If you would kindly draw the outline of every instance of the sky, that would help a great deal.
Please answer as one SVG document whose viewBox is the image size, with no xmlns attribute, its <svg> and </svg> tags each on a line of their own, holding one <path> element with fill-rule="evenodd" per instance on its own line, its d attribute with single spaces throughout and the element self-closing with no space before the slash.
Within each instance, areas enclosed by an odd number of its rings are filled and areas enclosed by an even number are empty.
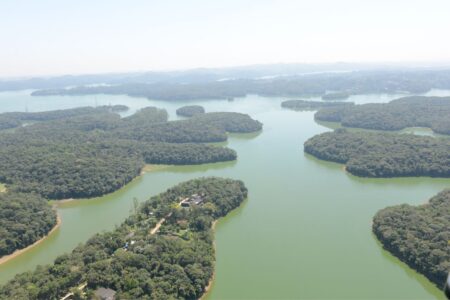
<svg viewBox="0 0 450 300">
<path fill-rule="evenodd" d="M 271 0 L 33 0 L 0 0 L 0 77 L 120 72 L 133 71 L 185 69 L 203 67 L 222 67 L 255 64 L 288 63 L 373 62 L 450 62 L 450 0 Z"/>
</svg>

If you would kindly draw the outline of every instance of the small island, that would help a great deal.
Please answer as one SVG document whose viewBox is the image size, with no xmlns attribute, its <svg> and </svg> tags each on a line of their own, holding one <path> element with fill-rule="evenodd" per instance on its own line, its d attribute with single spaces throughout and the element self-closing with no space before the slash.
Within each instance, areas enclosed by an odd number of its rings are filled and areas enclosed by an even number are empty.
<svg viewBox="0 0 450 300">
<path fill-rule="evenodd" d="M 188 181 L 175 186 L 139 205 L 135 204 L 133 214 L 113 231 L 95 235 L 85 243 L 74 249 L 72 253 L 59 256 L 52 265 L 38 267 L 35 271 L 19 274 L 12 280 L 0 288 L 0 299 L 60 299 L 66 296 L 76 298 L 82 295 L 91 300 L 94 295 L 107 293 L 119 299 L 200 299 L 213 277 L 215 264 L 214 236 L 212 227 L 215 221 L 239 206 L 247 197 L 247 190 L 242 181 L 218 178 L 203 178 Z"/>
<path fill-rule="evenodd" d="M 375 235 L 381 242 L 386 250 L 390 252 L 418 272 L 424 275 L 441 289 L 444 285 L 449 271 L 450 253 L 449 249 L 450 233 L 450 190 L 446 190 L 434 197 L 426 204 L 415 207 L 407 204 L 384 208 L 377 213 L 374 218 L 372 227 Z"/>
<path fill-rule="evenodd" d="M 205 113 L 205 109 L 201 106 L 197 105 L 191 105 L 189 106 L 185 106 L 181 107 L 176 110 L 176 114 L 180 116 L 187 117 L 192 117 L 195 115 L 199 114 L 203 114 Z"/>
<path fill-rule="evenodd" d="M 450 140 L 443 138 L 437 138 L 407 134 L 378 133 L 374 132 L 352 132 L 343 128 L 317 135 L 304 142 L 304 151 L 320 159 L 344 164 L 347 171 L 354 175 L 362 177 L 413 177 L 418 176 L 441 177 L 446 178 L 450 177 L 450 158 L 448 154 L 450 149 Z"/>
<path fill-rule="evenodd" d="M 281 103 L 281 106 L 292 110 L 301 111 L 312 111 L 320 109 L 325 107 L 346 106 L 353 105 L 353 103 L 345 102 L 329 102 L 317 101 L 295 100 L 288 100 Z"/>
<path fill-rule="evenodd" d="M 368 104 L 349 106 L 340 106 L 326 107 L 318 111 L 315 115 L 315 119 L 319 121 L 338 122 L 347 127 L 392 131 L 396 131 L 411 127 L 424 127 L 431 128 L 434 132 L 442 134 L 450 134 L 450 97 L 436 97 L 415 96 L 402 98 L 386 103 Z"/>
</svg>

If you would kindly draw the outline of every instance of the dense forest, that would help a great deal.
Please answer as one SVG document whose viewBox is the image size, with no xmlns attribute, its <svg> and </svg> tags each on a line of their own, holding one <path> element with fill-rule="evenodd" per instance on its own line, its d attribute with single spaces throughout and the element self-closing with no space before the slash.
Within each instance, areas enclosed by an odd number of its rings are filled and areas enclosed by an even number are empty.
<svg viewBox="0 0 450 300">
<path fill-rule="evenodd" d="M 27 247 L 32 244 L 37 240 L 44 236 L 55 226 L 57 221 L 55 212 L 50 206 L 46 200 L 35 194 L 28 194 L 5 192 L 0 192 L 0 257 L 13 253 L 15 250 Z"/>
<path fill-rule="evenodd" d="M 19 274 L 11 281 L 0 288 L 0 299 L 59 299 L 69 292 L 73 292 L 75 299 L 91 299 L 97 288 L 108 288 L 116 291 L 116 299 L 198 299 L 204 292 L 214 272 L 215 256 L 213 240 L 212 222 L 239 206 L 247 196 L 247 190 L 241 181 L 217 178 L 203 178 L 182 183 L 147 201 L 135 208 L 135 212 L 113 231 L 96 235 L 83 244 L 74 249 L 72 253 L 59 256 L 52 265 L 38 267 L 35 271 Z M 179 205 L 181 200 L 194 194 L 200 195 L 202 202 L 185 207 Z M 152 230 L 161 218 L 167 219 L 155 234 Z M 85 285 L 82 292 L 77 287 Z"/>
<path fill-rule="evenodd" d="M 26 112 L 12 112 L 4 113 L 0 114 L 0 130 L 3 129 L 15 128 L 31 122 L 37 122 L 55 120 L 63 119 L 80 116 L 93 116 L 97 114 L 105 113 L 110 112 L 120 112 L 128 110 L 128 107 L 124 105 L 115 105 L 113 106 L 102 106 L 94 108 L 92 107 L 82 107 L 70 109 L 40 112 L 34 112 L 30 113 Z"/>
<path fill-rule="evenodd" d="M 237 153 L 233 150 L 228 148 L 197 144 L 186 144 L 152 143 L 143 152 L 145 162 L 151 164 L 175 164 L 173 165 L 199 164 L 222 161 L 231 161 L 237 159 Z"/>
<path fill-rule="evenodd" d="M 93 114 L 81 114 L 62 119 L 39 122 L 35 124 L 0 133 L 0 182 L 6 184 L 9 190 L 17 192 L 33 192 L 50 199 L 79 198 L 99 196 L 117 190 L 139 175 L 144 163 L 171 164 L 197 164 L 236 160 L 236 152 L 230 149 L 216 146 L 194 143 L 226 141 L 228 132 L 246 132 L 261 129 L 262 124 L 246 115 L 235 113 L 211 113 L 181 121 L 167 121 L 167 111 L 152 107 L 143 109 L 130 117 L 121 119 L 118 115 L 109 111 Z"/>
<path fill-rule="evenodd" d="M 197 105 L 190 105 L 188 106 L 184 106 L 177 109 L 176 112 L 177 115 L 187 117 L 191 117 L 198 114 L 202 114 L 205 113 L 205 109 L 201 106 Z"/>
<path fill-rule="evenodd" d="M 281 103 L 282 107 L 298 111 L 318 110 L 318 109 L 326 107 L 345 106 L 353 105 L 353 103 L 343 102 L 329 102 L 317 101 L 295 100 L 288 100 Z"/>
<path fill-rule="evenodd" d="M 257 94 L 263 96 L 321 96 L 329 94 L 329 90 L 334 92 L 330 94 L 342 95 L 346 94 L 350 95 L 376 93 L 409 93 L 414 94 L 427 92 L 432 89 L 450 89 L 450 70 L 392 70 L 390 71 L 355 71 L 351 72 L 304 74 L 297 76 L 284 76 L 267 79 L 255 78 L 238 78 L 231 80 L 194 81 L 189 83 L 181 82 L 150 82 L 146 83 L 142 81 L 128 82 L 105 86 L 87 86 L 79 85 L 73 88 L 58 88 L 34 91 L 32 95 L 38 96 L 53 95 L 116 94 L 124 94 L 132 96 L 163 100 L 188 100 L 211 99 L 223 99 L 241 97 L 251 94 Z"/>
<path fill-rule="evenodd" d="M 446 134 L 450 134 L 450 97 L 429 97 L 415 96 L 402 98 L 383 104 L 370 104 L 347 106 L 338 106 L 323 108 L 316 113 L 315 118 L 320 121 L 340 122 L 343 126 L 370 129 L 385 130 L 400 130 L 409 127 L 428 127 L 437 133 Z"/>
<path fill-rule="evenodd" d="M 390 177 L 413 176 L 450 177 L 450 140 L 445 138 L 437 138 L 407 134 L 352 132 L 343 128 L 317 135 L 306 141 L 304 145 L 304 151 L 320 159 L 346 164 L 346 170 L 352 174 L 363 177 Z"/>
<path fill-rule="evenodd" d="M 435 283 L 439 288 L 443 288 L 445 282 L 450 268 L 450 253 L 449 249 L 450 233 L 450 190 L 446 190 L 434 197 L 426 204 L 415 207 L 406 204 L 383 209 L 376 214 L 373 220 L 373 231 L 377 237 L 382 243 L 387 250 L 414 269 L 423 274 L 431 281 Z"/>
</svg>

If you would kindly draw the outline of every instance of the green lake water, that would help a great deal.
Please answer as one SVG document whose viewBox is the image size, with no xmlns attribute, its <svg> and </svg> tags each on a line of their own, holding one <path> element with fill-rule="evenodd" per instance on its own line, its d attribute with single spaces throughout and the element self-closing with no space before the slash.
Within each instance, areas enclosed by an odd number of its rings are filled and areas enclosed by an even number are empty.
<svg viewBox="0 0 450 300">
<path fill-rule="evenodd" d="M 231 135 L 226 145 L 238 151 L 238 160 L 234 162 L 195 166 L 170 167 L 143 175 L 122 189 L 104 197 L 67 203 L 58 208 L 63 222 L 58 231 L 36 247 L 6 264 L 0 266 L 0 283 L 4 283 L 17 273 L 33 269 L 36 265 L 50 263 L 60 254 L 71 251 L 76 245 L 85 241 L 95 233 L 112 229 L 129 215 L 135 197 L 142 201 L 182 181 L 203 176 L 218 176 L 236 178 L 244 181 L 249 190 L 249 197 L 243 205 L 218 223 L 216 230 L 217 263 L 215 281 L 207 299 L 443 299 L 441 292 L 424 277 L 413 271 L 383 249 L 371 232 L 371 218 L 381 208 L 402 203 L 421 204 L 443 189 L 450 187 L 450 180 L 423 178 L 377 179 L 361 179 L 343 172 L 342 165 L 320 161 L 303 153 L 303 143 L 312 136 L 331 129 L 313 122 L 313 112 L 297 112 L 281 109 L 281 99 L 271 99 L 253 96 L 233 101 L 196 101 L 192 103 L 203 105 L 207 111 L 234 111 L 247 113 L 265 124 L 262 133 L 245 135 Z M 126 104 L 132 108 L 131 113 L 140 107 L 153 105 L 167 109 L 172 119 L 176 118 L 174 110 L 184 104 L 161 102 L 123 96 L 29 97 L 27 92 L 0 93 L 0 111 L 23 110 L 35 111 L 47 109 L 65 108 L 83 105 Z M 356 96 L 356 102 L 385 102 L 396 97 L 383 95 Z"/>
</svg>

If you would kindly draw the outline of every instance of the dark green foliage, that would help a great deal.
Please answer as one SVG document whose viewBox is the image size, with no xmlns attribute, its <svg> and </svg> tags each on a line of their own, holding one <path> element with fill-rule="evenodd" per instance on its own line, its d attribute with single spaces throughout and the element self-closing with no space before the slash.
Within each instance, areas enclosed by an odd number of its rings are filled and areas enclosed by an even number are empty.
<svg viewBox="0 0 450 300">
<path fill-rule="evenodd" d="M 350 96 L 350 94 L 346 92 L 335 92 L 333 93 L 328 93 L 322 96 L 322 100 L 330 101 L 335 100 L 345 100 L 349 98 Z"/>
<path fill-rule="evenodd" d="M 346 164 L 347 171 L 355 175 L 365 177 L 389 177 L 414 176 L 450 177 L 450 140 L 443 138 L 437 138 L 404 134 L 353 132 L 343 129 L 338 129 L 333 132 L 324 133 L 313 137 L 304 143 L 304 151 L 320 159 Z"/>
<path fill-rule="evenodd" d="M 192 105 L 188 106 L 184 106 L 180 108 L 177 109 L 176 112 L 177 115 L 187 117 L 191 117 L 198 114 L 202 114 L 205 113 L 205 109 L 201 106 L 197 105 Z"/>
<path fill-rule="evenodd" d="M 254 132 L 258 131 L 262 129 L 262 124 L 258 121 L 252 119 L 249 115 L 240 113 L 230 112 L 213 112 L 211 113 L 201 114 L 193 117 L 190 121 L 207 126 L 212 126 L 224 131 L 224 132 L 237 133 L 245 133 Z"/>
<path fill-rule="evenodd" d="M 325 108 L 318 111 L 314 117 L 318 120 L 323 121 L 340 122 L 343 126 L 369 129 L 386 130 L 400 130 L 409 127 L 428 127 L 441 134 L 450 134 L 450 97 L 426 97 L 417 96 L 398 99 L 385 104 L 369 104 L 349 106 L 337 106 L 329 108 Z"/>
<path fill-rule="evenodd" d="M 328 102 L 316 101 L 296 100 L 288 100 L 281 103 L 282 107 L 298 111 L 302 111 L 315 110 L 325 107 L 332 107 L 339 106 L 337 107 L 353 105 L 353 103 L 343 102 Z"/>
<path fill-rule="evenodd" d="M 179 144 L 159 143 L 155 143 L 150 145 L 142 152 L 146 163 L 153 164 L 173 164 L 177 165 L 190 164 L 201 164 L 210 162 L 229 161 L 234 160 L 238 157 L 234 150 L 228 148 L 197 144 Z"/>
<path fill-rule="evenodd" d="M 211 229 L 212 222 L 240 205 L 247 196 L 247 190 L 241 181 L 216 178 L 203 178 L 189 181 L 176 186 L 142 204 L 136 213 L 132 215 L 120 226 L 112 232 L 97 234 L 70 254 L 58 257 L 53 265 L 38 267 L 35 271 L 20 274 L 0 289 L 0 299 L 58 299 L 75 287 L 87 282 L 84 292 L 88 295 L 101 286 L 117 291 L 117 299 L 199 299 L 212 277 L 214 269 L 214 260 L 213 233 Z M 194 194 L 203 195 L 204 204 L 184 209 L 175 205 L 183 199 Z M 151 235 L 150 231 L 159 219 L 171 213 L 157 234 Z"/>
<path fill-rule="evenodd" d="M 32 139 L 24 135 L 14 134 L 13 138 L 19 138 L 17 142 L 7 138 L 1 138 L 0 143 L 0 181 L 9 185 L 10 190 L 25 192 L 34 192 L 51 199 L 78 198 L 98 196 L 115 191 L 139 175 L 140 171 L 144 164 L 142 156 L 137 149 L 130 148 L 128 144 L 117 141 L 106 141 L 98 140 L 93 136 L 89 139 L 87 136 L 71 134 L 67 135 L 69 141 L 59 140 L 48 141 L 43 138 Z"/>
<path fill-rule="evenodd" d="M 209 113 L 197 115 L 187 120 L 174 121 L 168 122 L 140 123 L 132 124 L 132 126 L 121 127 L 113 132 L 115 136 L 122 138 L 150 142 L 187 143 L 224 142 L 227 138 L 226 132 L 239 133 L 244 133 L 257 131 L 262 129 L 262 124 L 245 114 L 229 112 L 221 112 L 219 113 Z"/>
<path fill-rule="evenodd" d="M 55 211 L 51 209 L 46 200 L 35 194 L 8 193 L 0 193 L 0 257 L 6 255 L 13 253 L 17 249 L 25 248 L 44 236 L 57 224 L 56 215 Z"/>
<path fill-rule="evenodd" d="M 443 288 L 447 275 L 450 270 L 450 253 L 449 249 L 450 237 L 450 190 L 446 190 L 434 197 L 426 204 L 415 207 L 406 204 L 387 208 L 380 210 L 375 216 L 373 220 L 373 231 L 377 237 L 382 243 L 387 250 L 414 269 L 423 274 L 440 288 Z"/>
<path fill-rule="evenodd" d="M 197 164 L 227 161 L 236 159 L 236 153 L 231 149 L 191 143 L 226 141 L 227 137 L 226 132 L 246 132 L 253 129 L 261 129 L 261 124 L 246 115 L 234 113 L 222 113 L 206 114 L 199 118 L 195 117 L 185 121 L 167 121 L 167 111 L 152 107 L 141 110 L 132 116 L 122 119 L 116 114 L 102 110 L 96 114 L 83 114 L 55 120 L 42 122 L 0 134 L 0 182 L 6 183 L 11 191 L 34 192 L 51 199 L 78 198 L 99 196 L 117 190 L 139 175 L 144 163 L 175 164 Z M 64 115 L 65 111 L 60 111 L 58 115 Z"/>
</svg>

